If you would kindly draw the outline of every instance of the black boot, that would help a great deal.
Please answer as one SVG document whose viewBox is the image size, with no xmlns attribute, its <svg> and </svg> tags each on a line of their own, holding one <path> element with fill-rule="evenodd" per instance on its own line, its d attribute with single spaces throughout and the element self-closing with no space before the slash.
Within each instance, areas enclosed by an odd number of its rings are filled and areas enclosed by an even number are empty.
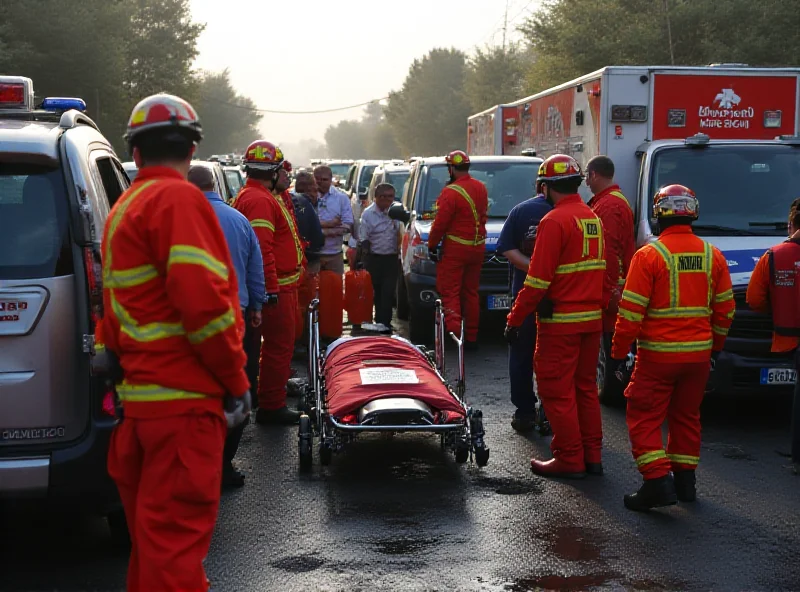
<svg viewBox="0 0 800 592">
<path fill-rule="evenodd" d="M 523 433 L 532 431 L 536 426 L 536 413 L 527 413 L 516 411 L 512 417 L 511 424 L 512 429 L 518 432 Z"/>
<path fill-rule="evenodd" d="M 236 470 L 232 465 L 223 469 L 221 485 L 222 489 L 235 488 L 240 488 L 244 486 L 246 477 L 244 473 Z"/>
<path fill-rule="evenodd" d="M 586 474 L 594 476 L 601 476 L 604 474 L 603 467 L 602 463 L 592 463 L 586 462 Z"/>
<path fill-rule="evenodd" d="M 694 470 L 687 470 L 683 471 L 675 471 L 673 474 L 675 487 L 677 498 L 680 502 L 694 502 L 696 499 L 696 476 Z"/>
<path fill-rule="evenodd" d="M 624 496 L 624 504 L 627 509 L 635 511 L 645 512 L 653 508 L 673 505 L 677 503 L 677 498 L 675 488 L 675 484 L 671 476 L 669 475 L 656 479 L 646 480 L 637 492 Z"/>
<path fill-rule="evenodd" d="M 296 425 L 299 421 L 301 413 L 299 411 L 291 410 L 285 406 L 275 410 L 258 409 L 256 416 L 256 423 L 263 425 Z"/>
</svg>

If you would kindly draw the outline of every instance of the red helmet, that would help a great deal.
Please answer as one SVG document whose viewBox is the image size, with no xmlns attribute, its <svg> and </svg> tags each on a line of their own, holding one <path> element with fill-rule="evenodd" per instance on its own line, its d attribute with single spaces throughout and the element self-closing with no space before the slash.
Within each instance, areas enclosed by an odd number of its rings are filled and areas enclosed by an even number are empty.
<svg viewBox="0 0 800 592">
<path fill-rule="evenodd" d="M 291 173 L 293 169 L 292 170 L 292 165 L 288 160 L 284 160 L 282 164 L 283 169 L 288 173 Z"/>
<path fill-rule="evenodd" d="M 690 218 L 694 220 L 698 218 L 699 210 L 699 202 L 694 192 L 690 189 L 682 185 L 674 184 L 663 187 L 655 194 L 653 208 L 654 216 L 659 219 L 665 218 L 684 217 Z"/>
<path fill-rule="evenodd" d="M 448 154 L 445 158 L 446 164 L 453 166 L 457 166 L 466 164 L 470 164 L 470 160 L 469 156 L 466 152 L 459 150 L 455 150 Z"/>
<path fill-rule="evenodd" d="M 285 160 L 281 149 L 275 145 L 265 140 L 259 140 L 252 143 L 247 147 L 243 160 L 243 164 L 247 167 L 253 169 L 269 171 L 274 171 L 284 165 Z"/>
<path fill-rule="evenodd" d="M 195 142 L 199 142 L 202 138 L 202 127 L 197 113 L 188 102 L 177 96 L 162 93 L 147 97 L 139 102 L 132 111 L 124 138 L 129 144 L 138 135 L 143 132 L 160 128 L 174 128 L 186 134 L 188 138 Z"/>
<path fill-rule="evenodd" d="M 580 166 L 574 158 L 570 156 L 561 154 L 557 154 L 547 158 L 540 166 L 536 182 L 538 188 L 539 182 L 557 181 L 576 178 L 582 178 L 583 176 Z"/>
</svg>

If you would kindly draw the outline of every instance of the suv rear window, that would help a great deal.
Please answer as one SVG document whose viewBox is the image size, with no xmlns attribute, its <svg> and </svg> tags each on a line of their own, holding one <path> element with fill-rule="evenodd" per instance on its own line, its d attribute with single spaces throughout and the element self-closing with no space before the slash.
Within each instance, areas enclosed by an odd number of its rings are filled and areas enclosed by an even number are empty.
<svg viewBox="0 0 800 592">
<path fill-rule="evenodd" d="M 27 279 L 51 277 L 73 273 L 72 255 L 68 238 L 68 210 L 63 179 L 60 170 L 34 165 L 0 162 L 0 279 Z"/>
</svg>

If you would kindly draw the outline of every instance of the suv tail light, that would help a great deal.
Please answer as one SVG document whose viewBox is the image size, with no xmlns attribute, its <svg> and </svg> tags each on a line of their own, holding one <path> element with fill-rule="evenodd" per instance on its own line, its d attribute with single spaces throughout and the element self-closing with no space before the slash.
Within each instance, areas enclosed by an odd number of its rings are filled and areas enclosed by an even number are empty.
<svg viewBox="0 0 800 592">
<path fill-rule="evenodd" d="M 84 260 L 88 286 L 92 327 L 93 331 L 98 322 L 103 316 L 103 299 L 102 266 L 100 260 L 100 254 L 98 248 L 93 246 L 84 248 Z"/>
</svg>

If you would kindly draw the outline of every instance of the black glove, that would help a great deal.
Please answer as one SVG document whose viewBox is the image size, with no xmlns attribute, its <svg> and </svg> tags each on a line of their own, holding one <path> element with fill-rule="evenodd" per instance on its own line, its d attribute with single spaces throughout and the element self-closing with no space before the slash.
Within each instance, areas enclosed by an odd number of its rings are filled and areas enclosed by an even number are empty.
<svg viewBox="0 0 800 592">
<path fill-rule="evenodd" d="M 619 381 L 624 384 L 628 383 L 631 377 L 635 359 L 634 354 L 629 351 L 625 358 L 619 359 L 611 358 L 611 362 L 615 368 L 614 374 Z"/>
<path fill-rule="evenodd" d="M 278 297 L 279 297 L 278 293 L 267 293 L 266 296 L 266 300 L 265 305 L 268 306 L 274 306 L 278 304 Z"/>
<path fill-rule="evenodd" d="M 403 224 L 407 224 L 410 220 L 410 212 L 404 208 L 402 204 L 398 202 L 392 204 L 388 211 L 388 215 L 390 219 L 395 220 L 401 221 Z"/>
<path fill-rule="evenodd" d="M 554 306 L 553 301 L 546 298 L 543 298 L 537 307 L 537 313 L 540 318 L 549 319 L 553 318 Z"/>
<path fill-rule="evenodd" d="M 519 340 L 520 332 L 520 328 L 506 325 L 504 332 L 504 336 L 507 342 L 511 345 L 515 343 Z"/>
<path fill-rule="evenodd" d="M 227 421 L 228 429 L 232 429 L 240 425 L 246 421 L 250 414 L 252 409 L 252 404 L 250 392 L 246 391 L 243 395 L 236 397 L 227 394 L 224 399 L 224 413 Z"/>
<path fill-rule="evenodd" d="M 439 260 L 439 247 L 437 246 L 435 247 L 429 247 L 428 251 L 429 255 L 429 259 L 434 262 L 438 262 Z"/>
<path fill-rule="evenodd" d="M 714 370 L 717 362 L 720 355 L 721 351 L 712 351 L 711 355 L 710 366 L 711 364 L 711 369 Z"/>
</svg>

